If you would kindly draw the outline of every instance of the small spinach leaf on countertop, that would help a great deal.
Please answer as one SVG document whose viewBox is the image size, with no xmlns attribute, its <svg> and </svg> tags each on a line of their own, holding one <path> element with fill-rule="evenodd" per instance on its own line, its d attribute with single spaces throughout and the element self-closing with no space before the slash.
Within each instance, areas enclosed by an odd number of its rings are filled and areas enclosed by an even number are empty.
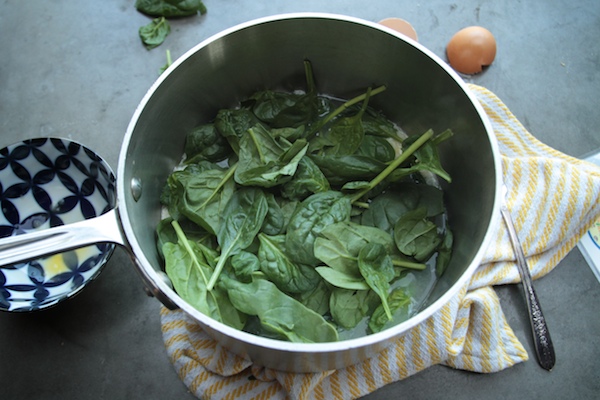
<svg viewBox="0 0 600 400">
<path fill-rule="evenodd" d="M 207 11 L 206 7 L 201 0 L 136 0 L 135 7 L 139 11 L 150 16 L 171 18 L 174 17 L 182 17 L 195 15 L 199 13 L 204 15 Z"/>
<path fill-rule="evenodd" d="M 139 35 L 143 43 L 149 50 L 154 48 L 162 44 L 171 31 L 170 23 L 164 17 L 160 17 L 152 20 L 150 23 L 139 28 Z"/>
</svg>

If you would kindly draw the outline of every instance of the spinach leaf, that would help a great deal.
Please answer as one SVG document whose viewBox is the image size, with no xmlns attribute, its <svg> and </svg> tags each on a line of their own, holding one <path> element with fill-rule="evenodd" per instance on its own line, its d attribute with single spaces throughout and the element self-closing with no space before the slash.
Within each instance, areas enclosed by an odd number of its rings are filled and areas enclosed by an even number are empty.
<svg viewBox="0 0 600 400">
<path fill-rule="evenodd" d="M 398 142 L 402 142 L 403 138 L 401 137 L 399 129 L 383 114 L 381 112 L 377 111 L 370 107 L 368 107 L 362 118 L 363 128 L 366 136 L 376 136 L 382 138 L 388 138 Z"/>
<path fill-rule="evenodd" d="M 386 164 L 382 161 L 361 155 L 332 156 L 315 154 L 309 154 L 310 157 L 323 173 L 331 184 L 336 185 L 342 185 L 350 181 L 370 179 L 374 178 L 378 174 L 386 168 Z"/>
<path fill-rule="evenodd" d="M 336 328 L 326 321 L 322 316 L 281 291 L 271 282 L 261 279 L 257 279 L 250 283 L 244 283 L 238 282 L 228 277 L 224 276 L 221 281 L 221 285 L 226 289 L 230 300 L 237 309 L 246 314 L 258 316 L 261 324 L 265 329 L 276 334 L 281 338 L 294 342 L 312 343 L 317 342 L 330 342 L 337 341 L 339 337 Z"/>
<path fill-rule="evenodd" d="M 436 276 L 439 277 L 443 274 L 451 260 L 453 241 L 453 235 L 452 231 L 446 228 L 443 237 L 442 241 L 438 249 L 438 252 L 436 260 Z"/>
<path fill-rule="evenodd" d="M 351 116 L 344 116 L 340 117 L 333 122 L 329 129 L 322 133 L 325 139 L 324 143 L 328 141 L 332 147 L 323 149 L 325 155 L 342 156 L 353 155 L 361 145 L 364 137 L 364 131 L 362 123 L 362 117 L 367 107 L 371 92 L 370 87 L 363 101 L 363 105 L 357 113 Z"/>
<path fill-rule="evenodd" d="M 392 249 L 394 245 L 393 237 L 379 228 L 361 225 L 350 221 L 344 221 L 329 225 L 322 229 L 319 236 L 314 242 L 314 254 L 318 259 L 334 269 L 347 275 L 359 277 L 358 260 L 359 253 L 364 246 L 369 243 L 378 243 L 384 246 L 388 249 Z"/>
<path fill-rule="evenodd" d="M 255 93 L 249 98 L 253 102 L 252 111 L 257 118 L 263 122 L 274 128 L 291 127 L 296 127 L 308 124 L 317 117 L 318 105 L 315 96 L 311 93 L 302 94 L 282 92 L 278 92 L 269 90 Z"/>
<path fill-rule="evenodd" d="M 391 173 L 406 162 L 414 153 L 416 151 L 430 140 L 433 136 L 433 130 L 428 130 L 428 131 L 416 137 L 408 147 L 404 149 L 404 151 L 382 171 L 368 183 L 369 185 L 352 196 L 352 203 L 353 203 L 359 200 L 369 192 L 378 186 L 382 182 L 387 179 Z"/>
<path fill-rule="evenodd" d="M 235 153 L 239 155 L 240 145 L 240 138 L 252 127 L 256 126 L 259 122 L 255 115 L 247 108 L 228 109 L 223 109 L 219 110 L 215 119 L 214 124 L 221 135 L 226 138 Z"/>
<path fill-rule="evenodd" d="M 387 301 L 388 293 L 390 286 L 390 282 L 395 276 L 395 272 L 391 257 L 388 254 L 384 246 L 378 243 L 369 243 L 360 250 L 358 258 L 358 266 L 361 274 L 370 288 L 379 296 L 383 307 L 388 319 L 392 320 L 392 314 Z"/>
<path fill-rule="evenodd" d="M 315 270 L 322 278 L 333 286 L 345 289 L 354 290 L 369 290 L 369 286 L 365 281 L 362 276 L 358 276 L 354 275 L 328 267 L 316 267 Z"/>
<path fill-rule="evenodd" d="M 223 211 L 223 221 L 217 233 L 217 238 L 222 251 L 214 271 L 208 283 L 208 290 L 212 290 L 215 285 L 224 266 L 229 257 L 245 249 L 252 244 L 262 225 L 268 210 L 268 206 L 266 198 L 262 190 L 255 188 L 242 188 L 234 193 Z"/>
<path fill-rule="evenodd" d="M 184 150 L 187 158 L 186 163 L 196 163 L 202 160 L 207 160 L 211 162 L 218 162 L 226 159 L 232 154 L 232 150 L 227 141 L 219 132 L 213 124 L 205 124 L 197 127 L 190 131 L 186 136 L 186 141 Z"/>
<path fill-rule="evenodd" d="M 180 240 L 176 243 L 168 242 L 163 245 L 163 253 L 165 257 L 165 270 L 179 296 L 204 314 L 237 329 L 242 329 L 245 323 L 245 317 L 236 310 L 221 290 L 209 292 L 206 285 L 206 280 L 212 271 L 197 243 L 186 239 L 181 230 L 178 235 Z"/>
<path fill-rule="evenodd" d="M 231 257 L 231 265 L 235 275 L 240 281 L 245 282 L 250 282 L 253 274 L 258 271 L 260 271 L 260 262 L 257 256 L 253 253 L 246 251 L 241 251 Z"/>
<path fill-rule="evenodd" d="M 268 206 L 268 211 L 263 224 L 261 228 L 261 232 L 273 236 L 282 234 L 285 230 L 288 220 L 285 215 L 283 209 L 277 200 L 274 194 L 269 192 L 265 192 L 266 197 Z"/>
<path fill-rule="evenodd" d="M 396 223 L 394 229 L 394 240 L 400 252 L 421 262 L 427 260 L 435 251 L 441 242 L 440 236 L 437 232 L 437 225 L 426 218 L 427 212 L 424 207 L 420 207 L 415 210 L 409 212 L 400 217 Z"/>
<path fill-rule="evenodd" d="M 327 191 L 314 194 L 305 199 L 297 208 L 288 225 L 286 236 L 286 247 L 292 260 L 298 263 L 313 266 L 318 265 L 319 261 L 314 254 L 314 242 L 321 231 L 326 227 L 334 223 L 349 220 L 351 211 L 351 205 L 348 197 L 344 196 L 341 192 L 333 191 Z"/>
<path fill-rule="evenodd" d="M 249 129 L 246 134 L 241 137 L 240 141 L 239 160 L 237 169 L 235 173 L 235 179 L 238 184 L 248 186 L 272 187 L 290 180 L 295 173 L 299 162 L 306 152 L 307 146 L 303 140 L 298 140 L 288 148 L 282 148 L 266 128 L 265 129 L 261 124 Z"/>
<path fill-rule="evenodd" d="M 418 184 L 410 182 L 404 182 L 396 185 L 391 189 L 373 199 L 368 208 L 361 216 L 361 224 L 371 226 L 377 227 L 393 235 L 394 226 L 399 218 L 408 212 L 420 207 L 424 207 L 427 211 L 426 217 L 432 217 L 444 213 L 443 194 L 441 190 L 425 184 Z"/>
<path fill-rule="evenodd" d="M 171 28 L 169 23 L 164 17 L 160 17 L 152 20 L 150 23 L 139 28 L 139 35 L 143 43 L 148 50 L 152 49 L 162 44 L 170 32 Z"/>
<path fill-rule="evenodd" d="M 360 145 L 354 153 L 355 155 L 377 160 L 383 163 L 389 163 L 397 156 L 394 148 L 386 138 L 370 135 L 364 135 L 363 139 Z"/>
<path fill-rule="evenodd" d="M 378 306 L 370 317 L 368 325 L 369 328 L 372 333 L 376 333 L 407 320 L 410 316 L 411 296 L 406 293 L 405 289 L 402 288 L 393 290 L 389 295 L 387 300 L 389 308 L 393 316 L 391 320 L 388 317 L 383 306 L 383 305 Z"/>
<path fill-rule="evenodd" d="M 386 90 L 386 86 L 381 86 L 374 89 L 369 88 L 368 91 L 345 102 L 330 112 L 327 112 L 320 118 L 311 125 L 310 129 L 307 133 L 306 138 L 310 141 L 321 132 L 321 130 L 325 127 L 332 121 L 340 115 L 344 113 L 358 103 L 363 102 L 369 97 L 380 93 Z"/>
<path fill-rule="evenodd" d="M 301 201 L 310 195 L 316 193 L 330 190 L 330 186 L 329 182 L 318 166 L 314 163 L 310 157 L 304 155 L 300 160 L 295 174 L 291 180 L 283 184 L 281 191 L 281 195 L 286 198 L 293 200 Z"/>
<path fill-rule="evenodd" d="M 287 293 L 301 293 L 310 290 L 316 286 L 320 280 L 319 275 L 313 268 L 305 265 L 295 263 L 288 257 L 285 247 L 285 236 L 270 236 L 260 233 L 258 236 L 260 243 L 260 247 L 258 253 L 258 258 L 260 262 L 260 268 L 267 278 L 274 283 L 281 290 Z"/>
<path fill-rule="evenodd" d="M 164 17 L 170 18 L 171 17 L 182 17 L 196 15 L 197 13 L 204 14 L 208 11 L 201 0 L 136 0 L 135 6 L 138 11 L 151 16 Z"/>
<path fill-rule="evenodd" d="M 177 233 L 173 227 L 173 218 L 167 217 L 160 221 L 156 228 L 157 244 L 157 248 L 161 257 L 165 258 L 162 253 L 162 248 L 165 243 L 177 243 L 178 241 Z M 184 218 L 178 221 L 178 222 L 185 232 L 187 238 L 198 243 L 204 243 L 204 245 L 210 247 L 212 246 L 213 236 L 196 224 Z"/>
<path fill-rule="evenodd" d="M 316 286 L 310 290 L 300 293 L 295 296 L 296 299 L 303 304 L 308 308 L 316 312 L 321 315 L 325 315 L 329 312 L 329 308 L 330 292 L 328 285 L 321 279 Z"/>
<path fill-rule="evenodd" d="M 218 232 L 224 210 L 235 189 L 235 184 L 232 179 L 233 167 L 228 170 L 219 167 L 214 164 L 204 162 L 197 164 L 190 164 L 183 170 L 173 172 L 169 177 L 161 199 L 169 208 L 169 212 L 174 219 L 179 219 L 182 214 L 214 235 Z"/>
<path fill-rule="evenodd" d="M 420 148 L 413 153 L 416 160 L 414 164 L 413 170 L 424 170 L 429 171 L 439 176 L 448 182 L 451 182 L 451 177 L 444 169 L 441 164 L 437 145 L 440 141 L 452 136 L 453 135 L 451 130 L 447 130 L 438 135 L 441 139 L 434 138 L 420 147 Z M 403 142 L 403 147 L 411 145 L 417 138 L 410 136 Z"/>
<path fill-rule="evenodd" d="M 306 93 L 297 93 L 279 92 L 268 90 L 257 92 L 251 96 L 247 103 L 251 103 L 252 111 L 257 118 L 267 124 L 272 128 L 295 128 L 308 125 L 319 115 L 321 104 L 318 99 L 311 63 L 307 60 L 304 60 L 304 67 L 307 84 L 307 89 Z"/>
<path fill-rule="evenodd" d="M 189 246 L 197 257 L 194 259 L 184 246 L 177 243 L 168 242 L 163 245 L 163 253 L 165 256 L 165 270 L 179 296 L 188 302 L 194 307 L 205 314 L 210 315 L 207 300 L 206 279 L 212 272 L 208 265 L 203 266 L 199 264 L 199 260 L 204 261 L 203 255 L 194 242 L 190 242 Z"/>
<path fill-rule="evenodd" d="M 297 127 L 274 128 L 270 130 L 274 138 L 281 140 L 285 140 L 292 143 L 299 139 L 302 139 L 305 133 L 305 125 L 301 125 Z"/>
<path fill-rule="evenodd" d="M 377 295 L 371 290 L 351 290 L 333 287 L 331 291 L 330 301 L 329 305 L 331 315 L 336 324 L 346 329 L 353 329 L 370 313 L 376 301 L 378 301 Z"/>
</svg>

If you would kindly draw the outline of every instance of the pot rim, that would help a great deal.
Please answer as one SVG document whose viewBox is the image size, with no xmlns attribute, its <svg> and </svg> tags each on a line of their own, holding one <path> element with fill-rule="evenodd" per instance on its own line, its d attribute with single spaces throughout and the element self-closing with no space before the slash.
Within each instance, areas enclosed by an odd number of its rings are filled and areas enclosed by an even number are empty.
<svg viewBox="0 0 600 400">
<path fill-rule="evenodd" d="M 291 353 L 331 353 L 383 343 L 397 337 L 428 319 L 450 301 L 459 291 L 467 286 L 492 238 L 493 229 L 499 221 L 500 213 L 502 178 L 499 148 L 490 122 L 483 108 L 460 76 L 446 63 L 439 57 L 419 43 L 400 33 L 377 23 L 359 18 L 338 14 L 314 12 L 301 12 L 270 15 L 238 24 L 211 36 L 193 47 L 176 60 L 151 86 L 138 105 L 127 128 L 119 156 L 117 177 L 118 209 L 122 227 L 130 249 L 136 259 L 136 268 L 151 281 L 153 294 L 164 303 L 163 298 L 185 312 L 205 326 L 250 345 Z M 334 20 L 362 25 L 384 32 L 408 43 L 437 63 L 456 83 L 468 98 L 477 112 L 487 132 L 493 158 L 496 182 L 491 217 L 481 245 L 469 265 L 458 279 L 441 297 L 406 321 L 378 333 L 368 335 L 357 338 L 325 343 L 295 343 L 262 337 L 232 328 L 205 315 L 191 306 L 180 297 L 176 293 L 147 259 L 136 240 L 123 195 L 131 188 L 124 180 L 129 142 L 141 113 L 156 90 L 175 69 L 199 50 L 221 38 L 253 26 L 293 19 L 319 19 Z"/>
</svg>

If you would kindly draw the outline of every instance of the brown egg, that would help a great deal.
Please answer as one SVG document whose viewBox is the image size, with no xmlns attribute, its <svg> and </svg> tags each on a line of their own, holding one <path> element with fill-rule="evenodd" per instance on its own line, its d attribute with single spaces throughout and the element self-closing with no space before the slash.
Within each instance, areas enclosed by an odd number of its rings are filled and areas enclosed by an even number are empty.
<svg viewBox="0 0 600 400">
<path fill-rule="evenodd" d="M 482 27 L 476 26 L 470 26 L 459 31 L 452 37 L 447 46 L 446 51 L 449 63 L 457 71 L 466 74 L 474 74 L 482 71 L 482 66 L 488 66 L 494 61 L 496 53 L 496 42 L 494 37 L 490 31 Z"/>
<path fill-rule="evenodd" d="M 387 18 L 380 21 L 378 23 L 387 27 L 395 30 L 407 36 L 416 41 L 418 41 L 418 39 L 416 31 L 410 23 L 400 18 L 391 17 L 393 18 Z"/>
</svg>

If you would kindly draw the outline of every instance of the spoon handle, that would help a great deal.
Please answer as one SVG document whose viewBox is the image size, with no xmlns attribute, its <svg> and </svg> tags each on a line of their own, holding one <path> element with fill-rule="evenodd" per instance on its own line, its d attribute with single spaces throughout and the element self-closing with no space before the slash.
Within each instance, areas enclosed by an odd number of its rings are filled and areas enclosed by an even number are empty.
<svg viewBox="0 0 600 400">
<path fill-rule="evenodd" d="M 124 240 L 120 230 L 120 226 L 116 209 L 112 209 L 106 213 L 97 217 L 59 226 L 0 239 L 0 266 L 4 266 L 28 261 L 33 259 L 66 251 L 97 243 L 112 243 L 124 245 Z"/>
<path fill-rule="evenodd" d="M 545 319 L 536 293 L 533 286 L 531 274 L 520 242 L 510 214 L 506 207 L 502 205 L 501 210 L 502 216 L 507 226 L 509 235 L 516 257 L 516 259 L 528 308 L 533 337 L 538 361 L 541 367 L 549 371 L 552 369 L 555 363 L 555 354 L 553 345 Z"/>
</svg>

